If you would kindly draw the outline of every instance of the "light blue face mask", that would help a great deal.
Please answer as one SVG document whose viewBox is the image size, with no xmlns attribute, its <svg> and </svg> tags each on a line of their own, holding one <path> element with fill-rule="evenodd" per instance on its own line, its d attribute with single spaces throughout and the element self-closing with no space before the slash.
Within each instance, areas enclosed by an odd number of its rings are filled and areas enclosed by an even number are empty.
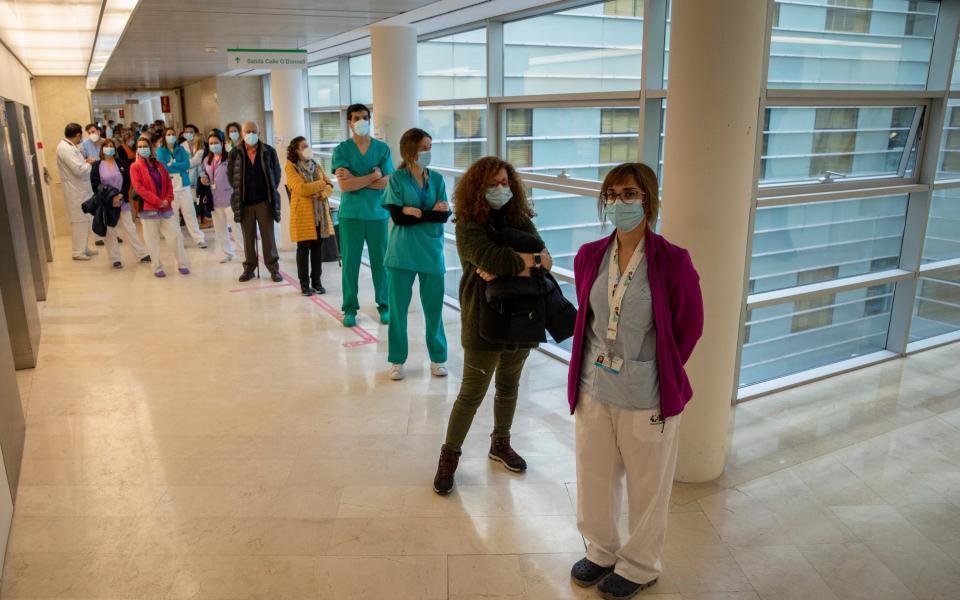
<svg viewBox="0 0 960 600">
<path fill-rule="evenodd" d="M 612 205 L 605 207 L 605 215 L 616 228 L 623 232 L 633 231 L 643 222 L 646 217 L 643 202 L 638 202 L 631 204 L 625 204 L 621 201 L 617 201 Z"/>
<path fill-rule="evenodd" d="M 190 132 L 185 132 L 184 131 L 183 136 L 186 141 L 192 141 L 194 138 L 194 133 Z"/>
<path fill-rule="evenodd" d="M 503 208 L 512 198 L 512 192 L 508 186 L 503 186 L 497 185 L 490 188 L 486 191 L 485 197 L 490 206 L 496 210 Z"/>
<path fill-rule="evenodd" d="M 370 131 L 370 124 L 369 120 L 363 119 L 353 124 L 353 130 L 356 135 L 361 137 L 365 137 L 369 135 Z"/>
<path fill-rule="evenodd" d="M 432 157 L 431 151 L 420 151 L 416 160 L 416 164 L 422 169 L 428 168 L 431 163 Z"/>
<path fill-rule="evenodd" d="M 257 133 L 249 133 L 244 136 L 245 143 L 249 146 L 254 146 L 258 144 L 259 139 Z"/>
<path fill-rule="evenodd" d="M 212 153 L 218 155 L 220 154 L 222 150 L 222 146 L 219 144 L 213 144 L 209 146 Z"/>
<path fill-rule="evenodd" d="M 171 146 L 175 145 L 177 140 L 176 136 L 171 135 L 167 135 L 165 139 L 167 144 Z"/>
<path fill-rule="evenodd" d="M 151 154 L 151 149 L 147 147 L 139 147 L 137 150 L 138 155 L 142 157 L 143 158 L 150 158 Z"/>
<path fill-rule="evenodd" d="M 240 138 L 240 134 L 239 132 L 235 130 L 231 130 L 229 134 L 229 138 L 234 142 L 237 142 Z"/>
<path fill-rule="evenodd" d="M 108 157 L 112 157 L 114 156 L 116 151 L 115 148 L 111 147 L 104 147 L 103 150 L 104 156 Z"/>
</svg>

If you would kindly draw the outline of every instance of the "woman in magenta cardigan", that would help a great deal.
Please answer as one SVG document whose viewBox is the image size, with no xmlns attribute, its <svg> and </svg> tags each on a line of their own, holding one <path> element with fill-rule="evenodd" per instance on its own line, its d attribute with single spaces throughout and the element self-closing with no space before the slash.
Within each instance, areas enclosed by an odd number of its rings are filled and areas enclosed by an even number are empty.
<svg viewBox="0 0 960 600">
<path fill-rule="evenodd" d="M 671 244 L 651 230 L 659 214 L 657 175 L 646 165 L 628 162 L 611 170 L 602 185 L 598 207 L 617 229 L 610 237 L 584 245 L 577 254 L 574 265 L 578 310 L 568 381 L 568 401 L 576 422 L 576 461 L 579 529 L 588 544 L 586 556 L 572 567 L 571 577 L 583 588 L 599 583 L 600 596 L 606 599 L 628 599 L 655 583 L 661 571 L 661 560 L 678 445 L 679 416 L 693 392 L 683 368 L 703 330 L 703 310 L 699 279 L 687 251 Z M 617 526 L 625 474 L 630 528 L 627 539 L 621 541 Z"/>
</svg>

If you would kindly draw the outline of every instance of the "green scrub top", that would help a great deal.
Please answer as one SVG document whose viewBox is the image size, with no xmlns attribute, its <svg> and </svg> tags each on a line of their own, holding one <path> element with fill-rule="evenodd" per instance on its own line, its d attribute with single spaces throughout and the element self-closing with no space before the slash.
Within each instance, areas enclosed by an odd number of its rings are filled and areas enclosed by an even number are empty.
<svg viewBox="0 0 960 600">
<path fill-rule="evenodd" d="M 398 225 L 392 224 L 384 263 L 386 267 L 430 274 L 445 274 L 444 245 L 444 232 L 442 223 L 425 222 L 414 225 Z M 391 176 L 383 201 L 384 206 L 392 205 L 417 208 L 423 211 L 431 210 L 437 202 L 447 202 L 444 178 L 439 173 L 427 170 L 426 188 L 421 188 L 412 174 L 406 168 L 402 168 Z"/>
<path fill-rule="evenodd" d="M 333 152 L 332 163 L 332 171 L 342 167 L 347 169 L 355 176 L 360 177 L 369 175 L 375 167 L 379 167 L 383 175 L 387 176 L 394 172 L 389 145 L 372 137 L 366 154 L 362 154 L 354 141 L 351 137 L 337 146 Z M 371 221 L 389 219 L 389 212 L 382 207 L 383 190 L 364 188 L 353 192 L 342 192 L 340 198 L 339 217 Z"/>
</svg>

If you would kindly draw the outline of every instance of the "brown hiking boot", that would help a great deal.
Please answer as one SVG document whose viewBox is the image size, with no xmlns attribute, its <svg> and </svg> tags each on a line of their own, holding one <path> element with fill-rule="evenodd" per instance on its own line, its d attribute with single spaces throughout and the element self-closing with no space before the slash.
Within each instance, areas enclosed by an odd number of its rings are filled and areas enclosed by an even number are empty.
<svg viewBox="0 0 960 600">
<path fill-rule="evenodd" d="M 445 444 L 441 449 L 437 472 L 434 481 L 433 487 L 435 492 L 440 495 L 447 495 L 451 492 L 454 485 L 454 475 L 458 466 L 460 456 L 460 452 L 449 450 Z"/>
<path fill-rule="evenodd" d="M 490 459 L 500 462 L 509 470 L 515 472 L 522 472 L 527 469 L 527 465 L 524 459 L 517 454 L 512 448 L 510 444 L 510 436 L 504 437 L 491 437 L 491 447 L 488 455 Z"/>
</svg>

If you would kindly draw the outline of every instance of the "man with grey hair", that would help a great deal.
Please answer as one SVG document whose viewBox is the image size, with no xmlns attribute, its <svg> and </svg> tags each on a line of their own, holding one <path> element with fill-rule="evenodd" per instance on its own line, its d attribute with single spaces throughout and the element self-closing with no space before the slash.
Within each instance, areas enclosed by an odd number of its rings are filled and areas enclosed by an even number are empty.
<svg viewBox="0 0 960 600">
<path fill-rule="evenodd" d="M 256 248 L 257 228 L 261 238 L 264 261 L 273 281 L 280 283 L 283 279 L 279 272 L 279 255 L 275 239 L 274 222 L 280 223 L 281 217 L 281 202 L 278 187 L 281 177 L 281 169 L 275 149 L 259 140 L 257 123 L 248 120 L 242 127 L 243 141 L 230 152 L 228 159 L 228 176 L 233 188 L 231 202 L 235 221 L 241 224 L 245 257 L 240 282 L 252 280 L 258 263 Z"/>
</svg>

